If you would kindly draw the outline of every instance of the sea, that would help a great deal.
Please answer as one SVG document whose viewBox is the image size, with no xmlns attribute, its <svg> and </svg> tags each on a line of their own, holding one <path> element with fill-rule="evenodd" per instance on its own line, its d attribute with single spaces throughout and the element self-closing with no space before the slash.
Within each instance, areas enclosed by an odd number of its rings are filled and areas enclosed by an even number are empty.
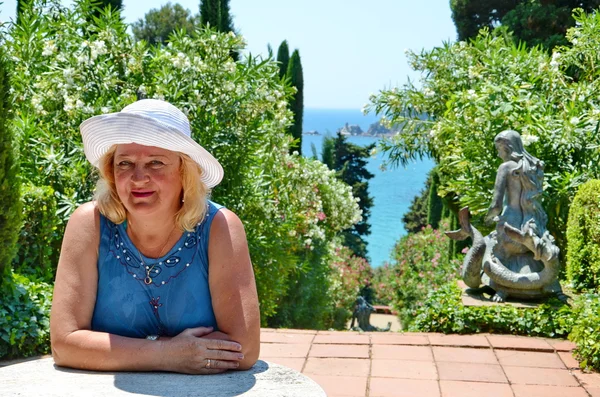
<svg viewBox="0 0 600 397">
<path fill-rule="evenodd" d="M 369 182 L 369 193 L 373 198 L 374 202 L 369 220 L 371 227 L 371 234 L 366 237 L 369 258 L 372 267 L 378 267 L 383 265 L 387 262 L 391 262 L 390 255 L 395 243 L 407 233 L 403 226 L 402 217 L 408 210 L 413 198 L 420 193 L 424 186 L 428 172 L 433 168 L 434 164 L 432 160 L 428 159 L 412 162 L 405 167 L 400 166 L 393 168 L 382 169 L 386 156 L 379 151 L 376 156 L 369 159 L 367 168 L 374 176 Z M 307 157 L 313 157 L 313 148 L 321 159 L 322 140 L 325 135 L 335 136 L 336 132 L 347 123 L 351 125 L 359 125 L 363 131 L 367 131 L 370 125 L 381 119 L 377 115 L 371 114 L 364 116 L 360 110 L 348 109 L 316 109 L 304 108 L 303 132 L 316 131 L 321 135 L 312 135 L 304 134 L 302 138 L 302 154 Z M 363 146 L 378 142 L 380 138 L 356 136 L 348 136 L 348 142 Z"/>
</svg>

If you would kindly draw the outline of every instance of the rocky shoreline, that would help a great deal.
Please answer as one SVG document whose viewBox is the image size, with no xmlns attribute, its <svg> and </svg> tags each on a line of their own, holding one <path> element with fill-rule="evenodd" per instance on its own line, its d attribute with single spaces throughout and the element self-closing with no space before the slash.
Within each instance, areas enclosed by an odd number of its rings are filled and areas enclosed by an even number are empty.
<svg viewBox="0 0 600 397">
<path fill-rule="evenodd" d="M 340 133 L 339 134 L 347 136 L 353 136 L 376 137 L 390 137 L 397 134 L 400 129 L 396 128 L 390 129 L 384 126 L 379 122 L 377 122 L 370 125 L 368 131 L 363 131 L 359 125 L 351 125 L 347 123 L 336 131 L 336 134 Z M 317 131 L 308 131 L 302 133 L 305 135 L 323 135 Z"/>
</svg>

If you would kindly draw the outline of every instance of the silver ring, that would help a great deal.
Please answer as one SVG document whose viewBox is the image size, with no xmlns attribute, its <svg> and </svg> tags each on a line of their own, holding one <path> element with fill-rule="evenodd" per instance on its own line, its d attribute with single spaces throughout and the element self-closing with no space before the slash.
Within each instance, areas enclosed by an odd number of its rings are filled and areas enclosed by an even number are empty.
<svg viewBox="0 0 600 397">
<path fill-rule="evenodd" d="M 207 363 L 205 367 L 206 368 L 211 368 L 211 360 L 209 359 L 207 359 Z"/>
</svg>

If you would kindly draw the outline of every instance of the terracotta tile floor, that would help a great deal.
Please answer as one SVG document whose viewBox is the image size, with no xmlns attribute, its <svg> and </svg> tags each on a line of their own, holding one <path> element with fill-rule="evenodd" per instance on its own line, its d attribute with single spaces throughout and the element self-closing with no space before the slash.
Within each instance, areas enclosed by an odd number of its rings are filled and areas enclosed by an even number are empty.
<svg viewBox="0 0 600 397">
<path fill-rule="evenodd" d="M 575 346 L 571 342 L 539 338 L 484 334 L 474 335 L 451 335 L 412 333 L 370 333 L 272 329 L 261 329 L 261 359 L 293 368 L 303 373 L 321 385 L 329 397 L 353 396 L 358 397 L 481 397 L 600 397 L 600 373 L 582 373 L 571 353 Z"/>
</svg>

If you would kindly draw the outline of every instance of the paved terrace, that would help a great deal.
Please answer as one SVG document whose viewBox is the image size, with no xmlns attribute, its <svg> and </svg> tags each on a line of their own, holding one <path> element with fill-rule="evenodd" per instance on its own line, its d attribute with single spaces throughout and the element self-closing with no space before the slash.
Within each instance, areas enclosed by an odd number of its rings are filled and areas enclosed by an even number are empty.
<svg viewBox="0 0 600 397">
<path fill-rule="evenodd" d="M 539 338 L 484 334 L 459 336 L 430 333 L 370 333 L 272 329 L 261 329 L 261 359 L 296 369 L 320 384 L 329 397 L 353 396 L 378 397 L 593 397 L 600 397 L 600 373 L 586 374 L 579 370 L 578 364 L 571 354 L 574 345 L 567 341 Z M 23 360 L 0 361 L 0 366 L 13 364 Z"/>
<path fill-rule="evenodd" d="M 575 345 L 568 341 L 538 338 L 483 334 L 458 336 L 429 333 L 369 333 L 271 329 L 261 329 L 261 359 L 291 367 L 310 377 L 322 386 L 329 397 L 348 396 L 393 397 L 600 397 L 600 373 L 586 374 L 579 370 L 578 362 L 570 354 Z"/>
</svg>

